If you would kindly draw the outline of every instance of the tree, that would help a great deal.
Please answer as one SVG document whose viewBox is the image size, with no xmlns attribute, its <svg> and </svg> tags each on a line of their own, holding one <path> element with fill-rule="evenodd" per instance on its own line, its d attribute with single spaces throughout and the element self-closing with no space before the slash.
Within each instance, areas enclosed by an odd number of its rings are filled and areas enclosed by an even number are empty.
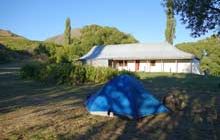
<svg viewBox="0 0 220 140">
<path fill-rule="evenodd" d="M 186 24 L 186 28 L 192 29 L 191 30 L 191 35 L 194 37 L 198 37 L 205 34 L 206 33 L 210 30 L 216 30 L 218 35 L 219 33 L 220 35 L 220 0 L 173 0 L 174 4 L 174 13 L 180 15 L 181 20 L 183 24 Z M 170 0 L 164 0 L 166 2 Z"/>
<path fill-rule="evenodd" d="M 85 27 L 81 29 L 80 43 L 79 45 L 81 50 L 84 50 L 80 52 L 84 53 L 83 54 L 87 53 L 93 46 L 98 45 L 102 45 L 119 44 L 123 44 L 134 43 L 138 42 L 132 35 L 124 33 L 120 31 L 116 28 L 112 27 L 104 27 L 97 25 L 88 25 L 90 26 L 85 26 Z"/>
<path fill-rule="evenodd" d="M 66 19 L 65 28 L 64 37 L 64 41 L 65 45 L 70 45 L 71 43 L 71 23 L 70 18 L 68 18 Z"/>
<path fill-rule="evenodd" d="M 215 35 L 206 39 L 195 42 L 178 44 L 177 43 L 176 47 L 182 50 L 193 54 L 198 58 L 200 59 L 200 67 L 202 71 L 205 71 L 212 75 L 219 76 L 220 76 L 220 48 L 219 37 Z"/>
<path fill-rule="evenodd" d="M 173 5 L 173 0 L 167 0 L 165 4 L 166 6 L 166 10 L 167 20 L 165 34 L 166 41 L 170 43 L 171 44 L 173 44 L 173 40 L 175 36 L 175 23 L 174 12 L 173 8 L 174 4 Z"/>
</svg>

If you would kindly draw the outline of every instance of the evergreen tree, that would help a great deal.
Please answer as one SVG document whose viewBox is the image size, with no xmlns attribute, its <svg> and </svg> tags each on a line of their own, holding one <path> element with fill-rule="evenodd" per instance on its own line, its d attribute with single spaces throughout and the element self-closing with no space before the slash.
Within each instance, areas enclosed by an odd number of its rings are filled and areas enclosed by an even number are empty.
<svg viewBox="0 0 220 140">
<path fill-rule="evenodd" d="M 66 19 L 65 28 L 64 37 L 64 41 L 65 45 L 70 45 L 71 43 L 71 23 L 70 18 L 68 18 Z"/>
<path fill-rule="evenodd" d="M 175 25 L 176 25 L 175 21 L 173 8 L 174 4 L 173 5 L 173 0 L 167 0 L 165 4 L 166 6 L 166 10 L 167 20 L 165 34 L 166 41 L 170 43 L 171 44 L 173 44 L 173 40 L 175 36 Z"/>
</svg>

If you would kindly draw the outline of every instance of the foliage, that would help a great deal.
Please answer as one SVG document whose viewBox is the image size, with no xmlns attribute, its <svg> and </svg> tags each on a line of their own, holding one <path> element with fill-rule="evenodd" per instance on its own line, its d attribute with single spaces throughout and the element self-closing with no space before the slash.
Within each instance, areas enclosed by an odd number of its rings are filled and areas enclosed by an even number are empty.
<svg viewBox="0 0 220 140">
<path fill-rule="evenodd" d="M 20 73 L 22 77 L 23 78 L 28 79 L 32 79 L 39 80 L 41 75 L 40 74 L 42 70 L 43 66 L 43 64 L 38 62 L 34 62 L 27 64 L 22 67 L 20 71 Z"/>
<path fill-rule="evenodd" d="M 11 60 L 10 51 L 7 49 L 1 44 L 0 45 L 0 64 L 10 62 Z"/>
<path fill-rule="evenodd" d="M 74 60 L 77 60 L 79 58 L 77 54 L 77 49 L 76 51 L 75 47 L 62 46 L 60 47 L 56 47 L 55 49 L 55 53 L 53 55 L 52 54 L 50 58 L 51 62 L 60 63 L 71 63 L 76 61 Z"/>
<path fill-rule="evenodd" d="M 80 37 L 78 38 L 76 37 L 72 38 L 70 42 L 73 42 L 69 45 L 64 45 L 66 46 L 58 45 L 53 43 L 37 41 L 32 41 L 21 37 L 13 36 L 15 35 L 6 36 L 4 35 L 0 36 L 0 43 L 2 43 L 6 48 L 11 50 L 13 52 L 17 52 L 28 55 L 38 60 L 44 61 L 48 61 L 48 59 L 50 63 L 70 63 L 75 62 L 78 58 L 86 53 L 95 45 L 119 44 L 122 43 L 131 43 L 138 42 L 132 36 L 119 31 L 118 29 L 109 27 L 103 27 L 96 25 L 89 25 L 91 26 L 86 26 L 82 29 L 80 31 Z M 10 56 L 4 52 L 4 55 L 1 55 L 3 61 L 3 57 L 6 58 Z M 67 27 L 65 32 L 69 32 L 71 28 L 72 27 Z M 67 19 L 66 24 L 70 26 L 70 21 L 71 20 Z M 65 33 L 68 34 L 70 33 Z"/>
<path fill-rule="evenodd" d="M 11 50 L 11 49 L 7 47 L 2 44 L 0 44 L 0 63 L 7 63 L 12 61 L 19 60 L 23 59 L 29 56 L 29 53 L 24 50 Z"/>
<path fill-rule="evenodd" d="M 22 59 L 33 56 L 33 58 L 38 58 L 42 59 L 42 57 L 48 57 L 52 60 L 55 56 L 56 49 L 59 47 L 61 47 L 61 45 L 57 45 L 53 43 L 47 43 L 39 41 L 33 41 L 20 37 L 13 35 L 9 36 L 9 35 L 7 36 L 0 36 L 0 42 L 3 49 L 1 49 L 1 57 L 3 57 L 6 59 L 15 60 Z"/>
<path fill-rule="evenodd" d="M 79 36 L 75 37 L 74 38 L 72 34 L 71 42 L 70 46 L 69 44 L 68 46 L 73 48 L 76 56 L 81 56 L 88 52 L 93 46 L 98 45 L 120 44 L 131 43 L 136 43 L 137 41 L 132 35 L 124 33 L 120 31 L 116 28 L 110 27 L 105 27 L 97 25 L 88 25 L 79 30 L 80 34 Z M 52 39 L 50 42 L 57 42 Z"/>
<path fill-rule="evenodd" d="M 166 6 L 166 10 L 167 20 L 165 34 L 166 41 L 170 43 L 171 44 L 173 44 L 173 40 L 175 36 L 175 25 L 176 27 L 175 23 L 176 25 L 175 21 L 173 8 L 174 4 L 173 6 L 173 0 L 167 0 L 165 4 Z"/>
<path fill-rule="evenodd" d="M 38 47 L 39 43 L 38 41 L 31 41 L 23 38 L 7 37 L 0 37 L 0 43 L 2 44 L 9 49 L 13 51 L 25 51 L 30 54 L 33 53 L 34 49 Z"/>
<path fill-rule="evenodd" d="M 0 83 L 1 91 L 0 98 L 1 100 L 0 105 L 2 109 L 0 115 L 1 124 L 0 129 L 4 130 L 1 134 L 0 139 L 59 139 L 105 139 L 109 138 L 116 139 L 145 139 L 173 139 L 184 140 L 188 139 L 211 140 L 220 138 L 219 131 L 219 118 L 220 104 L 219 99 L 220 87 L 218 86 L 220 82 L 220 78 L 212 76 L 205 77 L 203 76 L 187 74 L 152 73 L 141 73 L 142 77 L 141 81 L 146 90 L 153 94 L 160 101 L 165 95 L 175 93 L 180 93 L 180 95 L 187 95 L 189 98 L 186 108 L 182 111 L 178 112 L 145 117 L 137 121 L 131 121 L 126 119 L 96 116 L 90 115 L 85 108 L 84 103 L 87 96 L 101 88 L 100 84 L 79 85 L 75 86 L 61 85 L 49 85 L 39 82 L 22 80 L 15 75 L 18 69 L 12 69 L 23 64 L 18 63 L 13 63 L 9 65 L 0 65 L 1 72 L 6 74 L 1 74 Z M 114 135 L 106 137 L 106 132 Z M 115 131 L 120 128 L 119 133 L 115 135 Z"/>
<path fill-rule="evenodd" d="M 71 44 L 71 23 L 70 18 L 68 18 L 66 19 L 65 28 L 64 37 L 64 41 L 65 45 L 67 45 Z"/>
<path fill-rule="evenodd" d="M 80 64 L 62 63 L 51 63 L 53 64 L 47 63 L 33 62 L 22 67 L 20 73 L 23 78 L 32 79 L 38 80 L 50 83 L 63 84 L 63 83 L 74 84 L 95 83 L 102 83 L 112 78 L 113 76 L 121 74 L 128 74 L 136 76 L 136 75 L 130 72 L 124 71 L 118 71 L 114 69 L 109 68 L 95 67 Z"/>
<path fill-rule="evenodd" d="M 108 27 L 104 27 L 96 25 L 89 25 L 91 26 L 86 26 L 81 30 L 81 34 L 80 39 L 78 45 L 81 47 L 83 54 L 87 53 L 93 46 L 98 45 L 104 45 L 115 44 L 119 44 L 134 43 L 138 41 L 132 36 L 119 31 L 117 28 Z"/>
<path fill-rule="evenodd" d="M 210 30 L 212 30 L 220 27 L 217 26 L 220 26 L 220 18 L 219 20 L 220 14 L 220 1 L 218 0 L 173 0 L 174 4 L 174 9 L 175 13 L 181 16 L 181 21 L 188 26 L 185 27 L 192 29 L 191 35 L 195 36 L 193 37 L 198 37 L 206 33 Z M 217 29 L 218 34 L 220 34 L 220 30 L 218 29 Z M 165 2 L 170 0 L 164 0 Z"/>
<path fill-rule="evenodd" d="M 219 76 L 220 74 L 220 38 L 217 36 L 212 36 L 212 37 L 193 43 L 186 43 L 178 44 L 177 46 L 178 48 L 183 50 L 184 51 L 189 52 L 195 55 L 200 59 L 201 63 L 201 70 L 204 71 L 209 71 L 210 74 L 213 75 Z M 207 55 L 204 55 L 204 51 L 207 52 Z"/>
</svg>

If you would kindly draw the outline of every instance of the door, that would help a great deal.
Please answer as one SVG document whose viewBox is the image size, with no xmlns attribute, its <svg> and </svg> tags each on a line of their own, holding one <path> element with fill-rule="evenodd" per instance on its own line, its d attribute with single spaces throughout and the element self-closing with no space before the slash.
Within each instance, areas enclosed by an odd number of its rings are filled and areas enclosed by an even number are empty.
<svg viewBox="0 0 220 140">
<path fill-rule="evenodd" d="M 141 61 L 137 60 L 135 62 L 135 71 L 139 71 L 140 62 Z"/>
</svg>

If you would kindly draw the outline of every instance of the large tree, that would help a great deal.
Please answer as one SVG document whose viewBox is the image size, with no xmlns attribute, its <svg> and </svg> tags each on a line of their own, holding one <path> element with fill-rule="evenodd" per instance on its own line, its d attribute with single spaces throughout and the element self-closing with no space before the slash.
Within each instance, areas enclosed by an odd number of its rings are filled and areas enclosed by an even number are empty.
<svg viewBox="0 0 220 140">
<path fill-rule="evenodd" d="M 173 0 L 168 0 L 165 2 L 166 10 L 167 20 L 165 34 L 166 41 L 170 43 L 171 44 L 173 44 L 173 40 L 175 36 L 175 22 L 174 13 L 174 9 L 173 11 L 174 7 Z"/>
<path fill-rule="evenodd" d="M 65 45 L 67 45 L 71 44 L 71 23 L 70 18 L 68 18 L 66 19 L 65 28 L 64 37 L 64 41 Z"/>
<path fill-rule="evenodd" d="M 220 0 L 173 0 L 174 4 L 174 13 L 180 15 L 181 19 L 181 21 L 185 24 L 187 28 L 191 29 L 191 35 L 195 37 L 198 37 L 205 34 L 206 33 L 210 30 L 214 30 L 217 31 L 218 34 L 220 34 Z M 170 0 L 164 0 L 165 2 Z"/>
</svg>

